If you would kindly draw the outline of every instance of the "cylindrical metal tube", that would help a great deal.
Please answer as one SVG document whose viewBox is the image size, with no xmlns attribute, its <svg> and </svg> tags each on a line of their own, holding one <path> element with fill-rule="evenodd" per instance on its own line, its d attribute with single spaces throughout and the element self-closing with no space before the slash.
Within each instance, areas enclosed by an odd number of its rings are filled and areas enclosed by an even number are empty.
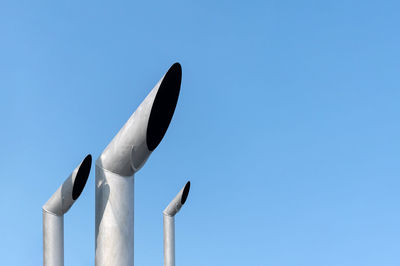
<svg viewBox="0 0 400 266">
<path fill-rule="evenodd" d="M 163 212 L 164 237 L 164 266 L 175 266 L 175 216 L 180 210 L 185 203 L 190 189 L 190 180 L 186 184 L 169 204 Z"/>
<path fill-rule="evenodd" d="M 175 225 L 174 218 L 173 216 L 169 216 L 164 214 L 163 216 L 164 238 L 164 265 L 167 266 L 175 266 Z"/>
<path fill-rule="evenodd" d="M 96 165 L 96 216 L 95 235 L 96 239 L 95 266 L 130 266 L 134 265 L 134 176 L 127 177 L 123 177 L 119 175 L 108 171 Z"/>
<path fill-rule="evenodd" d="M 96 205 L 95 238 L 96 245 L 95 266 L 134 266 L 134 225 L 134 175 L 145 163 L 148 158 L 159 144 L 164 136 L 172 118 L 179 96 L 181 80 L 181 67 L 179 63 L 175 63 L 160 80 L 105 149 L 96 162 Z"/>
<path fill-rule="evenodd" d="M 43 210 L 43 266 L 64 266 L 64 216 L 58 216 Z"/>
<path fill-rule="evenodd" d="M 64 214 L 68 211 L 78 198 L 82 192 L 87 181 L 90 171 L 92 159 L 91 155 L 89 154 L 64 182 L 43 206 L 42 208 L 43 216 L 43 266 L 64 266 Z"/>
<path fill-rule="evenodd" d="M 190 181 L 188 181 L 185 185 L 179 192 L 175 197 L 169 204 L 165 209 L 163 212 L 164 215 L 173 216 L 175 216 L 180 210 L 185 203 L 190 189 Z"/>
</svg>

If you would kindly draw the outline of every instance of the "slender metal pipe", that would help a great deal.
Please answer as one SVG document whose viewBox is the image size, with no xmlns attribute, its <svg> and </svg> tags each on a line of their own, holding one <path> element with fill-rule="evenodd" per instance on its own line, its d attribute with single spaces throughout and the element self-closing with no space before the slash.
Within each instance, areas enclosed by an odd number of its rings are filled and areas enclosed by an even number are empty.
<svg viewBox="0 0 400 266">
<path fill-rule="evenodd" d="M 175 264 L 175 220 L 174 216 L 169 216 L 164 214 L 163 216 L 164 234 L 164 265 L 167 266 L 174 266 Z"/>
<path fill-rule="evenodd" d="M 45 204 L 42 208 L 43 216 L 43 266 L 64 266 L 64 215 L 71 207 L 78 198 L 83 190 L 88 178 L 90 171 L 92 159 L 91 155 L 89 153 L 85 158 Z"/>
<path fill-rule="evenodd" d="M 48 266 L 64 266 L 64 215 L 59 216 L 48 212 L 43 209 L 43 265 Z"/>
<path fill-rule="evenodd" d="M 181 207 L 185 204 L 190 188 L 190 181 L 186 183 L 186 184 L 176 196 L 170 203 L 163 212 L 164 237 L 164 266 L 175 266 L 175 215 L 180 211 Z"/>
<path fill-rule="evenodd" d="M 179 94 L 182 74 L 180 63 L 175 63 L 160 80 L 121 129 L 96 161 L 96 194 L 95 239 L 96 247 L 95 266 L 134 266 L 134 175 L 144 164 L 150 155 L 160 143 L 166 132 L 172 118 L 177 102 Z"/>
</svg>

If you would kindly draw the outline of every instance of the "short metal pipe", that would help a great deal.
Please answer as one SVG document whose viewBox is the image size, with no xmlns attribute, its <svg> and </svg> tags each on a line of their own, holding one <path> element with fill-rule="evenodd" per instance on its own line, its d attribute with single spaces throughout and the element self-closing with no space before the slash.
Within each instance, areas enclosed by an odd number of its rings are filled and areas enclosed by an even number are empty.
<svg viewBox="0 0 400 266">
<path fill-rule="evenodd" d="M 185 203 L 190 189 L 190 181 L 186 183 L 186 184 L 176 196 L 170 203 L 163 212 L 164 242 L 164 266 L 175 266 L 175 216 L 180 210 Z"/>
<path fill-rule="evenodd" d="M 90 171 L 92 159 L 90 153 L 71 174 L 57 190 L 47 202 L 42 206 L 43 220 L 43 266 L 64 266 L 64 214 L 69 210 L 80 195 L 83 190 L 88 178 Z"/>
</svg>

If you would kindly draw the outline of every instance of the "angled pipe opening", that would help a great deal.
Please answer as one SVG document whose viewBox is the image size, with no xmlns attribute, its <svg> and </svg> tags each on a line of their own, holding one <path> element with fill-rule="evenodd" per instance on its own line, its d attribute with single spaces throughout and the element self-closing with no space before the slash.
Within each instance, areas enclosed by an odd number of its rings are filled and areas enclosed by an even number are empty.
<svg viewBox="0 0 400 266">
<path fill-rule="evenodd" d="M 169 216 L 173 217 L 174 216 L 178 213 L 186 201 L 189 193 L 190 187 L 190 181 L 188 181 L 185 185 L 178 193 L 174 198 L 168 205 L 163 212 L 163 214 Z"/>
<path fill-rule="evenodd" d="M 182 69 L 180 63 L 174 63 L 170 68 L 165 75 L 161 83 L 153 103 L 150 114 L 146 136 L 146 141 L 148 149 L 152 152 L 157 147 L 163 138 L 168 128 L 175 110 L 177 103 L 179 95 L 182 75 Z"/>
<path fill-rule="evenodd" d="M 181 200 L 181 204 L 184 205 L 188 196 L 190 188 L 190 181 L 188 181 L 185 186 L 183 191 Z"/>
<path fill-rule="evenodd" d="M 75 200 L 80 196 L 86 184 L 90 172 L 92 161 L 92 157 L 89 153 L 82 162 L 77 172 L 74 182 L 72 192 L 72 199 Z"/>
</svg>

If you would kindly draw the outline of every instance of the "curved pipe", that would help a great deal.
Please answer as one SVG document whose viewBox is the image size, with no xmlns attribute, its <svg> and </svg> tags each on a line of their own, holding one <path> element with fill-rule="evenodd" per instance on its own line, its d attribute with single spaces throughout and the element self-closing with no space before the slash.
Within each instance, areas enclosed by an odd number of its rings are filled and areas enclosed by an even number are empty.
<svg viewBox="0 0 400 266">
<path fill-rule="evenodd" d="M 134 266 L 134 175 L 143 165 L 162 140 L 168 128 L 175 110 L 180 90 L 182 71 L 179 63 L 175 63 L 169 69 L 144 100 L 105 149 L 96 162 L 96 209 L 95 234 L 96 240 L 95 266 Z"/>
<path fill-rule="evenodd" d="M 175 216 L 180 210 L 185 203 L 189 193 L 190 187 L 190 181 L 188 181 L 185 185 L 175 197 L 169 204 L 163 212 L 164 215 L 171 216 Z"/>
<path fill-rule="evenodd" d="M 180 210 L 185 203 L 189 193 L 190 187 L 190 181 L 186 183 L 186 184 L 176 196 L 170 203 L 163 212 L 164 237 L 164 266 L 175 266 L 175 219 L 174 221 L 175 216 Z"/>
<path fill-rule="evenodd" d="M 78 198 L 83 190 L 89 176 L 92 160 L 90 153 L 85 158 L 51 197 L 42 207 L 43 217 L 43 265 L 48 266 L 64 266 L 64 215 L 71 207 Z"/>
<path fill-rule="evenodd" d="M 97 161 L 96 164 L 100 167 L 122 176 L 131 176 L 141 168 L 151 154 L 159 144 L 164 136 L 167 130 L 175 110 L 179 95 L 181 82 L 182 72 L 181 66 L 178 62 L 171 66 L 167 72 L 156 85 L 106 148 Z"/>
</svg>

